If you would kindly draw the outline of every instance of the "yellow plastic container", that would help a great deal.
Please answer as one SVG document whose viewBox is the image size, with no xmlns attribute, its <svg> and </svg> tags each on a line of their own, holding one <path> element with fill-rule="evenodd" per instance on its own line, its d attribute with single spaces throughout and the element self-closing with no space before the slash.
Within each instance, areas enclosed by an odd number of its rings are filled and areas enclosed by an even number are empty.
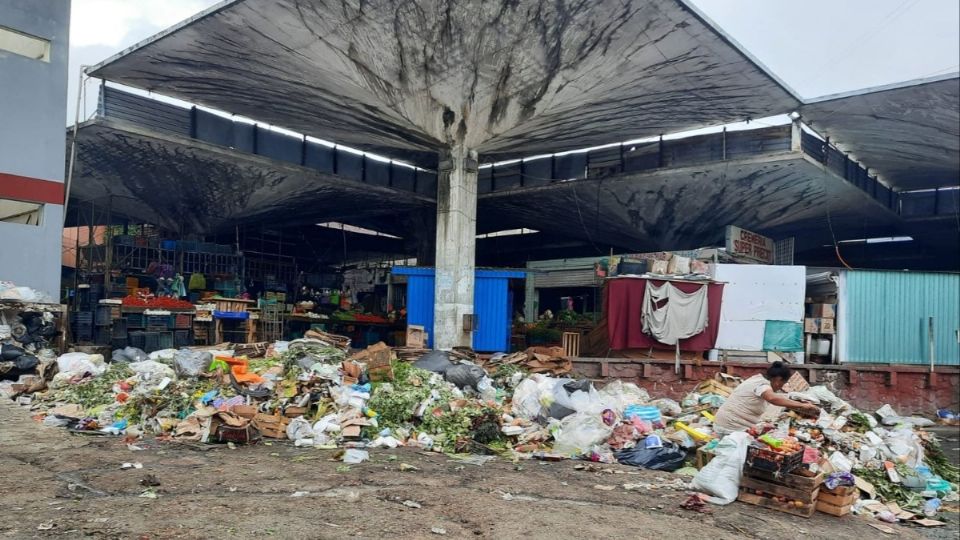
<svg viewBox="0 0 960 540">
<path fill-rule="evenodd" d="M 673 423 L 675 427 L 684 431 L 691 435 L 694 439 L 704 441 L 708 441 L 714 438 L 691 427 L 680 421 L 677 421 Z"/>
</svg>

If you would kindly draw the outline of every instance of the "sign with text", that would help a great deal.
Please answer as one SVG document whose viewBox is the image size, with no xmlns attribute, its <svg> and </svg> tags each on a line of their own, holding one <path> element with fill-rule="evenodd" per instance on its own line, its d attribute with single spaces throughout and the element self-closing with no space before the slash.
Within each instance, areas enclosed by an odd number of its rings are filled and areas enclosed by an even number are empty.
<svg viewBox="0 0 960 540">
<path fill-rule="evenodd" d="M 735 226 L 727 226 L 726 231 L 726 249 L 731 255 L 743 257 L 755 261 L 770 264 L 774 263 L 774 241 L 770 238 L 761 235 Z"/>
</svg>

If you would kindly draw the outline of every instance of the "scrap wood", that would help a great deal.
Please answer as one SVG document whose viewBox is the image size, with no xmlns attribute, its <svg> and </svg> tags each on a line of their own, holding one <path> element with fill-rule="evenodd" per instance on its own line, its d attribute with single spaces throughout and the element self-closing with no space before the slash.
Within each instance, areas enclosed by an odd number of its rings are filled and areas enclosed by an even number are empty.
<svg viewBox="0 0 960 540">
<path fill-rule="evenodd" d="M 544 373 L 556 376 L 564 375 L 572 371 L 572 360 L 563 356 L 563 349 L 556 347 L 531 347 L 526 350 L 486 361 L 482 366 L 489 372 L 495 372 L 500 365 L 518 365 L 522 366 L 531 373 Z"/>
<path fill-rule="evenodd" d="M 304 333 L 304 338 L 316 339 L 343 350 L 348 350 L 351 342 L 350 338 L 343 336 L 329 333 L 314 329 L 310 329 Z"/>
<path fill-rule="evenodd" d="M 260 358 L 264 357 L 271 343 L 263 342 L 259 342 L 255 343 L 238 344 L 234 346 L 234 356 L 245 356 L 249 358 Z"/>
</svg>

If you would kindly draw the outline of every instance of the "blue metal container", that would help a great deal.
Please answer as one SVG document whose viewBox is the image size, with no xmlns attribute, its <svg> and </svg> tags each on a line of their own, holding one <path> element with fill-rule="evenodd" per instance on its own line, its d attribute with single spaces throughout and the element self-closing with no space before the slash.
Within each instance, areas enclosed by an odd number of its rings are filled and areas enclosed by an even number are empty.
<svg viewBox="0 0 960 540">
<path fill-rule="evenodd" d="M 960 274 L 942 273 L 849 270 L 844 272 L 838 317 L 843 325 L 839 329 L 847 343 L 845 361 L 855 363 L 930 364 L 929 325 L 932 316 L 935 357 L 936 365 L 960 365 Z"/>
<path fill-rule="evenodd" d="M 478 321 L 473 336 L 473 350 L 484 352 L 500 352 L 509 350 L 511 316 L 511 304 L 508 292 L 508 279 L 519 279 L 525 277 L 525 273 L 520 271 L 492 270 L 476 270 L 474 293 L 474 312 Z M 435 269 L 422 267 L 393 267 L 392 274 L 407 276 L 407 318 L 408 324 L 424 326 L 428 333 L 428 346 L 433 347 L 434 306 L 435 302 Z"/>
</svg>

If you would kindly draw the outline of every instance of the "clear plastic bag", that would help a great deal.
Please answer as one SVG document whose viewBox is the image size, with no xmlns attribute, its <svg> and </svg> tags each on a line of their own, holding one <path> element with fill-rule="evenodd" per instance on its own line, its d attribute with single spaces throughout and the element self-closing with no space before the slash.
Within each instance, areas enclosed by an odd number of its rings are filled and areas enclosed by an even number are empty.
<svg viewBox="0 0 960 540">
<path fill-rule="evenodd" d="M 554 452 L 571 456 L 579 456 L 589 451 L 591 447 L 606 440 L 612 432 L 612 428 L 605 424 L 599 415 L 580 412 L 569 416 L 559 422 L 559 426 L 554 435 L 555 440 L 553 448 Z"/>
</svg>

